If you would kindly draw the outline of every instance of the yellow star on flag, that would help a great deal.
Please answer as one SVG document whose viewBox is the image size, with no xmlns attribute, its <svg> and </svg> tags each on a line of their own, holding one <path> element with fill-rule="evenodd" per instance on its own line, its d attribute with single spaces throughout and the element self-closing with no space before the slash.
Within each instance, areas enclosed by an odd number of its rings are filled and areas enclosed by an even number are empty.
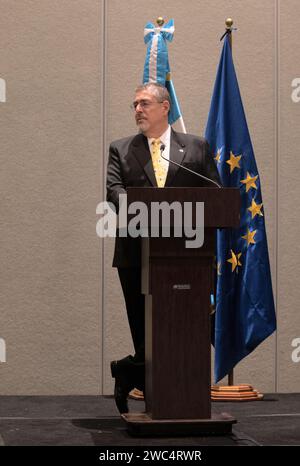
<svg viewBox="0 0 300 466">
<path fill-rule="evenodd" d="M 230 159 L 225 162 L 230 165 L 230 173 L 232 173 L 235 168 L 241 168 L 239 164 L 240 158 L 241 160 L 242 155 L 239 155 L 235 156 L 231 150 L 230 153 Z"/>
<path fill-rule="evenodd" d="M 252 219 L 257 215 L 263 216 L 263 213 L 261 211 L 263 204 L 256 204 L 256 203 L 253 198 L 252 200 L 251 207 L 248 208 L 252 215 Z"/>
<path fill-rule="evenodd" d="M 231 255 L 232 255 L 231 259 L 229 259 L 226 261 L 232 264 L 232 272 L 234 272 L 234 271 L 238 266 L 242 266 L 242 265 L 239 260 L 242 254 L 241 253 L 235 254 L 232 249 L 231 251 Z M 238 272 L 238 268 L 236 271 Z"/>
<path fill-rule="evenodd" d="M 254 239 L 255 233 L 256 235 L 257 230 L 252 231 L 248 230 L 250 229 L 248 228 L 247 234 L 241 237 L 247 241 L 247 247 L 251 244 L 256 244 L 256 241 Z"/>
<path fill-rule="evenodd" d="M 255 182 L 257 180 L 258 176 L 259 175 L 257 175 L 253 177 L 250 176 L 249 172 L 247 172 L 247 178 L 243 180 L 241 180 L 241 184 L 242 183 L 246 185 L 246 192 L 248 192 L 251 187 L 257 189 Z"/>
<path fill-rule="evenodd" d="M 214 159 L 216 160 L 218 164 L 221 163 L 221 150 L 223 149 L 218 149 L 216 155 Z"/>
</svg>

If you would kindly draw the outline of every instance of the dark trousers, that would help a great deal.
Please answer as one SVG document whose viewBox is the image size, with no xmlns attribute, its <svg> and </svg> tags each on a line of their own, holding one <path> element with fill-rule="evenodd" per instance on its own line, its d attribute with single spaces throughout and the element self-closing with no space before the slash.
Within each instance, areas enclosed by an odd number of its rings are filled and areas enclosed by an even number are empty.
<svg viewBox="0 0 300 466">
<path fill-rule="evenodd" d="M 144 390 L 144 373 L 145 351 L 145 298 L 141 291 L 141 268 L 137 267 L 129 267 L 127 268 L 118 268 L 118 272 L 126 305 L 127 314 L 135 351 L 135 355 L 126 357 L 124 359 L 128 365 L 128 372 L 136 374 L 135 381 L 135 387 Z"/>
</svg>

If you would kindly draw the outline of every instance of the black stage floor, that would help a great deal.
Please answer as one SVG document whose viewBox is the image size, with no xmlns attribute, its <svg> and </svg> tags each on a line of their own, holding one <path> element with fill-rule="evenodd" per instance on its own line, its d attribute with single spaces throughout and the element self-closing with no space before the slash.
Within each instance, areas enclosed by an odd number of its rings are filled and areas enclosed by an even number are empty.
<svg viewBox="0 0 300 466">
<path fill-rule="evenodd" d="M 124 424 L 117 411 L 112 397 L 102 396 L 0 396 L 0 445 L 13 446 L 33 445 L 122 446 L 158 446 L 162 445 L 175 446 L 210 446 L 226 445 L 230 446 L 283 445 L 300 445 L 300 394 L 265 394 L 264 400 L 252 402 L 212 402 L 212 410 L 216 413 L 226 412 L 234 416 L 238 421 L 233 428 L 232 436 L 204 437 L 191 437 L 135 438 L 129 435 Z M 130 400 L 130 412 L 144 411 L 144 403 L 140 401 Z"/>
</svg>

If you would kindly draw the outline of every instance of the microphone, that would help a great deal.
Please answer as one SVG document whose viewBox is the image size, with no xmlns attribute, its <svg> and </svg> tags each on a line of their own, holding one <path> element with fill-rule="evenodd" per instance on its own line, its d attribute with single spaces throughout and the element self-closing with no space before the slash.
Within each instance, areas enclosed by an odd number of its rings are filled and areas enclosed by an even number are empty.
<svg viewBox="0 0 300 466">
<path fill-rule="evenodd" d="M 161 144 L 160 149 L 160 154 L 163 159 L 179 167 L 184 169 L 197 176 L 198 176 L 203 179 L 212 183 L 218 187 L 219 188 L 221 188 L 221 186 L 215 181 L 209 178 L 184 166 L 170 159 L 168 159 L 162 155 L 162 153 L 165 149 L 165 144 Z"/>
</svg>

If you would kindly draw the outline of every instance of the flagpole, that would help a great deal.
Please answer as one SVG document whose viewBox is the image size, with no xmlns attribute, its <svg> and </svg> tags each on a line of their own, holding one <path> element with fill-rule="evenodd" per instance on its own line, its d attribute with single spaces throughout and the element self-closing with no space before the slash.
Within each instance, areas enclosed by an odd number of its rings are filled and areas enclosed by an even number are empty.
<svg viewBox="0 0 300 466">
<path fill-rule="evenodd" d="M 226 28 L 226 32 L 224 33 L 228 34 L 229 42 L 231 50 L 232 50 L 232 28 L 233 22 L 232 18 L 227 18 L 225 22 Z M 234 370 L 232 369 L 228 374 L 228 386 L 233 386 L 234 384 Z"/>
</svg>

